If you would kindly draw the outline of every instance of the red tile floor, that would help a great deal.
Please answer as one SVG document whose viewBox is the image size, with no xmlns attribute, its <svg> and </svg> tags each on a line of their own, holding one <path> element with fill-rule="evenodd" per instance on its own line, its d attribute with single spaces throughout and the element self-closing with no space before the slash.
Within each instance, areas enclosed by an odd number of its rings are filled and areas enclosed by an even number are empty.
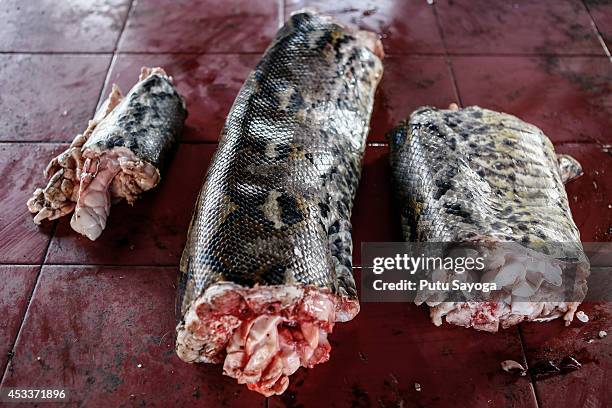
<svg viewBox="0 0 612 408">
<path fill-rule="evenodd" d="M 426 309 L 407 304 L 364 303 L 356 320 L 337 326 L 332 338 L 332 360 L 311 370 L 299 370 L 284 396 L 265 399 L 222 375 L 220 366 L 183 364 L 173 353 L 175 275 L 193 203 L 212 155 L 227 112 L 243 80 L 284 19 L 293 11 L 309 5 L 334 15 L 338 20 L 379 32 L 386 47 L 385 74 L 378 93 L 361 186 L 354 211 L 355 262 L 360 265 L 360 242 L 400 240 L 398 218 L 390 193 L 385 132 L 419 105 L 478 104 L 518 115 L 544 128 L 560 152 L 574 154 L 583 164 L 586 175 L 568 185 L 571 206 L 584 241 L 612 241 L 612 66 L 608 47 L 612 46 L 612 2 L 608 0 L 436 0 L 432 6 L 424 0 L 309 1 L 305 0 L 71 0 L 55 2 L 5 0 L 0 11 L 0 243 L 0 372 L 3 386 L 67 388 L 74 406 L 195 406 L 348 407 L 474 406 L 479 407 L 603 407 L 612 404 L 612 336 L 597 340 L 598 330 L 612 331 L 610 302 L 583 305 L 592 322 L 564 328 L 561 322 L 522 325 L 493 335 L 445 325 L 437 329 L 428 321 Z M 129 89 L 141 65 L 163 65 L 175 78 L 189 105 L 188 128 L 163 184 L 131 208 L 123 203 L 114 208 L 106 231 L 95 244 L 71 232 L 66 219 L 36 227 L 24 205 L 34 186 L 43 182 L 41 172 L 47 160 L 82 128 L 113 81 Z M 509 376 L 500 370 L 499 362 L 510 358 L 530 365 L 543 358 L 559 358 L 572 352 L 584 362 L 583 369 L 546 379 Z"/>
</svg>

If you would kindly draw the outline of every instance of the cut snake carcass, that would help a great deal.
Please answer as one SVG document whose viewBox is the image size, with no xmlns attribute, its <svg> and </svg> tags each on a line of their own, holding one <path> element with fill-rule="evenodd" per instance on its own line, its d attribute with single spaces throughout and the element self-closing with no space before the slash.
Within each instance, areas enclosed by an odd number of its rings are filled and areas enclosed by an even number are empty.
<svg viewBox="0 0 612 408">
<path fill-rule="evenodd" d="M 510 115 L 476 107 L 444 110 L 426 107 L 419 109 L 389 133 L 392 172 L 396 191 L 402 210 L 402 224 L 406 241 L 471 245 L 484 260 L 483 270 L 461 276 L 471 282 L 494 283 L 499 290 L 490 293 L 492 297 L 478 301 L 453 301 L 448 292 L 424 290 L 417 294 L 417 303 L 427 302 L 433 323 L 440 325 L 444 317 L 448 323 L 489 331 L 497 331 L 500 325 L 505 328 L 523 321 L 545 321 L 562 316 L 568 325 L 586 293 L 586 279 L 589 274 L 589 263 L 585 256 L 578 231 L 572 217 L 563 183 L 583 173 L 579 163 L 568 155 L 555 155 L 553 145 L 541 130 Z M 458 274 L 437 270 L 430 276 L 447 283 Z"/>
<path fill-rule="evenodd" d="M 45 219 L 52 220 L 74 212 L 70 225 L 74 230 L 94 240 L 101 234 L 105 227 L 112 200 L 125 199 L 131 205 L 141 193 L 154 187 L 159 183 L 165 159 L 171 152 L 181 134 L 187 113 L 184 101 L 175 88 L 170 77 L 160 68 L 143 68 L 137 83 L 124 98 L 115 84 L 109 96 L 96 113 L 85 131 L 76 137 L 69 148 L 51 161 L 44 172 L 49 181 L 46 187 L 37 189 L 27 203 L 30 212 L 35 213 L 34 222 L 38 224 Z"/>
<path fill-rule="evenodd" d="M 350 32 L 326 17 L 311 12 L 292 15 L 243 86 L 228 116 L 217 151 L 197 201 L 182 259 L 177 304 L 177 354 L 186 362 L 224 363 L 223 373 L 267 396 L 281 393 L 288 387 L 288 377 L 301 366 L 310 367 L 328 360 L 331 347 L 327 339 L 335 323 L 348 321 L 357 314 L 359 307 L 351 263 L 352 246 L 350 217 L 353 199 L 358 185 L 375 90 L 382 74 L 382 47 L 376 35 L 366 32 Z"/>
</svg>

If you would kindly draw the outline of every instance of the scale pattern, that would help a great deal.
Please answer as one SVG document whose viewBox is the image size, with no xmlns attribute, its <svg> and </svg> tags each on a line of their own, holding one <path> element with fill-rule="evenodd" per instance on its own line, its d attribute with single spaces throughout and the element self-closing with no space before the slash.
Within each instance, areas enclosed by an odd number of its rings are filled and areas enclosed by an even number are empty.
<svg viewBox="0 0 612 408">
<path fill-rule="evenodd" d="M 554 252 L 554 248 L 544 249 L 548 243 L 560 242 L 580 244 L 579 232 L 572 218 L 556 155 L 550 141 L 538 128 L 510 115 L 476 107 L 457 110 L 440 110 L 426 107 L 415 111 L 407 122 L 402 123 L 389 134 L 391 145 L 391 164 L 397 192 L 403 208 L 403 222 L 406 240 L 442 242 L 463 242 L 482 235 L 501 241 L 512 241 L 537 250 Z"/>
<path fill-rule="evenodd" d="M 381 61 L 360 39 L 325 17 L 309 13 L 294 14 L 280 31 L 260 62 L 245 82 L 228 116 L 217 151 L 197 201 L 181 262 L 177 306 L 178 319 L 182 319 L 192 303 L 215 283 L 228 282 L 245 287 L 280 285 L 314 286 L 356 302 L 357 294 L 351 267 L 352 246 L 350 217 L 353 199 L 358 185 L 375 90 L 382 73 Z"/>
<path fill-rule="evenodd" d="M 448 322 L 487 331 L 497 331 L 499 325 L 507 327 L 524 320 L 545 321 L 562 315 L 568 324 L 586 293 L 589 267 L 580 239 L 579 232 L 573 220 L 563 182 L 581 174 L 580 164 L 569 156 L 557 156 L 551 142 L 540 129 L 513 116 L 473 106 L 463 109 L 440 110 L 429 107 L 420 108 L 388 134 L 391 148 L 390 158 L 396 193 L 402 210 L 402 224 L 405 241 L 454 243 L 452 245 L 473 245 L 482 254 L 492 254 L 481 276 L 468 276 L 475 282 L 497 282 L 501 290 L 485 302 L 453 302 L 448 294 L 418 293 L 417 304 L 426 301 L 431 306 L 430 313 L 435 324 L 441 324 L 441 317 L 446 316 Z M 455 277 L 451 270 L 443 274 L 432 274 L 445 281 Z"/>
<path fill-rule="evenodd" d="M 184 123 L 187 113 L 184 100 L 179 94 L 169 78 L 163 74 L 154 73 L 134 86 L 126 96 L 104 121 L 100 122 L 84 145 L 83 150 L 90 150 L 99 153 L 121 147 L 127 148 L 139 159 L 151 164 L 160 171 L 163 167 L 166 156 L 172 152 L 182 132 Z"/>
</svg>

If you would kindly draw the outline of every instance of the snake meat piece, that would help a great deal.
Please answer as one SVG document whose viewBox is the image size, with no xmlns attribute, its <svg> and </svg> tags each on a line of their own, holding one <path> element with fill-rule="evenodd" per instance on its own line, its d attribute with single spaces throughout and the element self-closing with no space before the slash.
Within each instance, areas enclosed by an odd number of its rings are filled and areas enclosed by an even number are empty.
<svg viewBox="0 0 612 408">
<path fill-rule="evenodd" d="M 223 372 L 265 396 L 282 393 L 288 387 L 289 377 L 301 366 L 310 367 L 328 360 L 331 347 L 327 339 L 335 323 L 349 321 L 360 311 L 351 263 L 352 246 L 350 217 L 353 199 L 358 185 L 375 90 L 382 74 L 382 46 L 374 33 L 349 31 L 325 16 L 306 12 L 296 14 L 281 28 L 260 62 L 245 82 L 228 116 L 218 148 L 197 201 L 180 266 L 181 273 L 177 303 L 177 354 L 186 362 L 224 363 Z"/>
<path fill-rule="evenodd" d="M 499 290 L 498 297 L 478 302 L 453 302 L 443 295 L 423 291 L 417 295 L 417 303 L 427 302 L 432 320 L 438 326 L 444 317 L 448 323 L 489 331 L 497 331 L 500 325 L 505 328 L 523 321 L 545 321 L 562 316 L 568 325 L 586 293 L 586 281 L 589 271 L 577 228 L 572 218 L 563 182 L 582 174 L 580 164 L 569 155 L 556 156 L 552 143 L 540 129 L 513 116 L 473 106 L 468 108 L 443 110 L 427 107 L 420 108 L 389 133 L 391 163 L 396 192 L 402 208 L 402 223 L 405 241 L 459 243 L 475 243 L 486 260 L 483 276 L 472 276 L 475 282 L 495 282 Z M 574 296 L 569 300 L 564 294 L 568 288 L 573 288 Z"/>
<path fill-rule="evenodd" d="M 45 219 L 53 220 L 74 211 L 70 224 L 73 229 L 92 240 L 97 239 L 104 229 L 110 212 L 111 200 L 124 199 L 131 205 L 141 193 L 154 187 L 159 183 L 165 159 L 170 154 L 182 132 L 187 113 L 183 99 L 176 90 L 170 77 L 160 68 L 143 68 L 137 83 L 124 98 L 115 84 L 109 96 L 96 113 L 84 133 L 77 135 L 69 148 L 51 161 L 45 171 L 45 177 L 49 179 L 46 187 L 37 189 L 27 203 L 30 212 L 35 213 L 34 222 L 38 224 Z"/>
</svg>

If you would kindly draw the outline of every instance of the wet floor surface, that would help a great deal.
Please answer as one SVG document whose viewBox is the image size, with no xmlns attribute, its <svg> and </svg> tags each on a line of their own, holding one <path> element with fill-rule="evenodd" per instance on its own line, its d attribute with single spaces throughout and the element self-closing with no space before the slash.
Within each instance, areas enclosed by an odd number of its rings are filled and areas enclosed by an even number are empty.
<svg viewBox="0 0 612 408">
<path fill-rule="evenodd" d="M 73 406 L 178 406 L 196 402 L 196 406 L 349 407 L 473 406 L 478 407 L 604 407 L 611 401 L 612 336 L 600 338 L 600 331 L 611 332 L 611 303 L 588 303 L 581 307 L 591 319 L 587 324 L 576 321 L 567 329 L 560 321 L 526 324 L 494 334 L 429 323 L 426 309 L 408 304 L 362 303 L 362 311 L 352 322 L 337 325 L 330 339 L 333 347 L 330 361 L 309 370 L 299 369 L 285 395 L 266 399 L 221 375 L 220 365 L 186 365 L 174 355 L 174 302 L 177 267 L 196 195 L 215 150 L 225 117 L 240 87 L 283 20 L 293 11 L 310 6 L 333 15 L 340 21 L 380 33 L 387 53 L 384 77 L 378 89 L 361 184 L 354 210 L 355 265 L 359 265 L 361 242 L 400 240 L 399 215 L 391 196 L 385 133 L 418 106 L 478 105 L 512 113 L 543 128 L 559 152 L 574 155 L 583 165 L 584 175 L 566 186 L 572 210 L 584 242 L 612 240 L 612 69 L 608 49 L 612 40 L 612 2 L 603 0 L 494 0 L 435 0 L 371 1 L 243 0 L 115 0 L 23 1 L 7 0 L 0 11 L 0 205 L 0 333 L 0 365 L 3 387 L 59 387 L 67 389 Z M 174 78 L 190 109 L 186 132 L 162 184 L 131 207 L 123 202 L 113 208 L 105 233 L 93 243 L 71 231 L 68 218 L 35 227 L 24 205 L 34 187 L 43 183 L 42 168 L 82 129 L 114 81 L 127 91 L 142 65 L 163 66 Z M 551 375 L 514 376 L 500 370 L 500 361 L 511 359 L 531 368 L 550 363 L 557 365 L 572 355 L 583 367 Z"/>
</svg>

